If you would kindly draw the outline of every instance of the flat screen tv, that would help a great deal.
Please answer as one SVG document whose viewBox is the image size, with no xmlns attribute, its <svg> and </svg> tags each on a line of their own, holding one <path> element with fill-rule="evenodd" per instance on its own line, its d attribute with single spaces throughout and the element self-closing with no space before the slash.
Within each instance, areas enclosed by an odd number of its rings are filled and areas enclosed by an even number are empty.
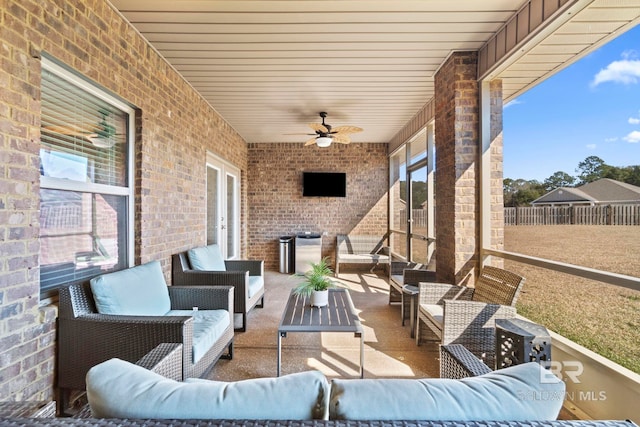
<svg viewBox="0 0 640 427">
<path fill-rule="evenodd" d="M 336 172 L 303 172 L 303 197 L 346 197 L 346 173 Z"/>
</svg>

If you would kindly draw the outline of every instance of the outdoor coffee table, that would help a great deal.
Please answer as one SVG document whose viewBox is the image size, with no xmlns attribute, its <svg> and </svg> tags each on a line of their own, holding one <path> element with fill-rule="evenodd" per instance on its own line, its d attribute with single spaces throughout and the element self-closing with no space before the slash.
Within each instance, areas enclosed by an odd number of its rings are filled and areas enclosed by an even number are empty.
<svg viewBox="0 0 640 427">
<path fill-rule="evenodd" d="M 329 305 L 321 308 L 310 306 L 309 298 L 296 294 L 292 291 L 287 302 L 278 330 L 277 347 L 277 376 L 280 376 L 281 368 L 281 340 L 290 332 L 344 332 L 353 333 L 355 337 L 360 338 L 360 378 L 364 377 L 364 337 L 362 325 L 353 305 L 349 292 L 345 289 L 329 289 Z"/>
</svg>

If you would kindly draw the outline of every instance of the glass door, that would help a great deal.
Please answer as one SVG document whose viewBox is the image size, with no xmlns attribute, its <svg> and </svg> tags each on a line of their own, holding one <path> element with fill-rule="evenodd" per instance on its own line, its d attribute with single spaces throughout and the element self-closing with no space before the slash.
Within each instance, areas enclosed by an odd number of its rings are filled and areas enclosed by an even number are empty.
<svg viewBox="0 0 640 427">
<path fill-rule="evenodd" d="M 231 259 L 238 258 L 240 253 L 240 238 L 239 234 L 240 216 L 239 210 L 240 180 L 240 172 L 238 168 L 223 161 L 212 154 L 207 154 L 207 200 L 206 204 L 207 208 L 207 244 L 219 244 L 224 259 Z"/>
</svg>

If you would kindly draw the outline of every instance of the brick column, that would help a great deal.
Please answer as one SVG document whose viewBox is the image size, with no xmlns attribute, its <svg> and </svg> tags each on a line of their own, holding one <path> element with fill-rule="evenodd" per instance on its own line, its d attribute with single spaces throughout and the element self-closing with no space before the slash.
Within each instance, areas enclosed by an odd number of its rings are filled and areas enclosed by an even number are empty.
<svg viewBox="0 0 640 427">
<path fill-rule="evenodd" d="M 491 141 L 490 150 L 491 162 L 490 183 L 491 205 L 490 211 L 491 219 L 491 228 L 490 232 L 492 249 L 500 250 L 504 250 L 504 202 L 503 179 L 503 111 L 502 80 L 492 80 L 489 85 L 490 95 L 490 135 Z M 497 267 L 503 267 L 505 261 L 500 258 L 492 257 L 491 264 Z"/>
<path fill-rule="evenodd" d="M 479 149 L 479 86 L 476 78 L 477 70 L 477 52 L 458 52 L 451 55 L 435 76 L 435 102 L 436 158 L 435 179 L 436 217 L 436 267 L 438 279 L 453 283 L 473 283 L 474 271 L 478 261 L 479 239 L 479 175 L 478 171 Z"/>
</svg>

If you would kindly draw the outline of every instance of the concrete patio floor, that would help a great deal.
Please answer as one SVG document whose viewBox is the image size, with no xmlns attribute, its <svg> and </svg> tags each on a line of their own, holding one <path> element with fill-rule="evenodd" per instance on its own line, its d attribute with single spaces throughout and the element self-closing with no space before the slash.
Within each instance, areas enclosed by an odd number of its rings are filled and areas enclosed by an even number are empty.
<svg viewBox="0 0 640 427">
<path fill-rule="evenodd" d="M 410 336 L 409 321 L 402 327 L 400 316 L 400 305 L 388 305 L 389 287 L 385 273 L 379 268 L 373 273 L 363 270 L 347 270 L 341 273 L 338 281 L 349 290 L 364 329 L 365 344 L 364 349 L 364 378 L 398 378 L 439 377 L 438 357 L 437 341 L 424 342 L 419 348 Z M 267 271 L 265 281 L 265 307 L 252 310 L 248 315 L 247 332 L 235 334 L 235 352 L 233 361 L 220 360 L 210 373 L 209 378 L 227 381 L 276 375 L 277 341 L 277 330 L 290 290 L 300 281 L 299 277 Z M 357 378 L 358 374 L 359 352 L 359 339 L 348 333 L 289 333 L 282 341 L 282 374 L 297 372 L 313 369 L 319 370 L 329 377 Z"/>
</svg>

